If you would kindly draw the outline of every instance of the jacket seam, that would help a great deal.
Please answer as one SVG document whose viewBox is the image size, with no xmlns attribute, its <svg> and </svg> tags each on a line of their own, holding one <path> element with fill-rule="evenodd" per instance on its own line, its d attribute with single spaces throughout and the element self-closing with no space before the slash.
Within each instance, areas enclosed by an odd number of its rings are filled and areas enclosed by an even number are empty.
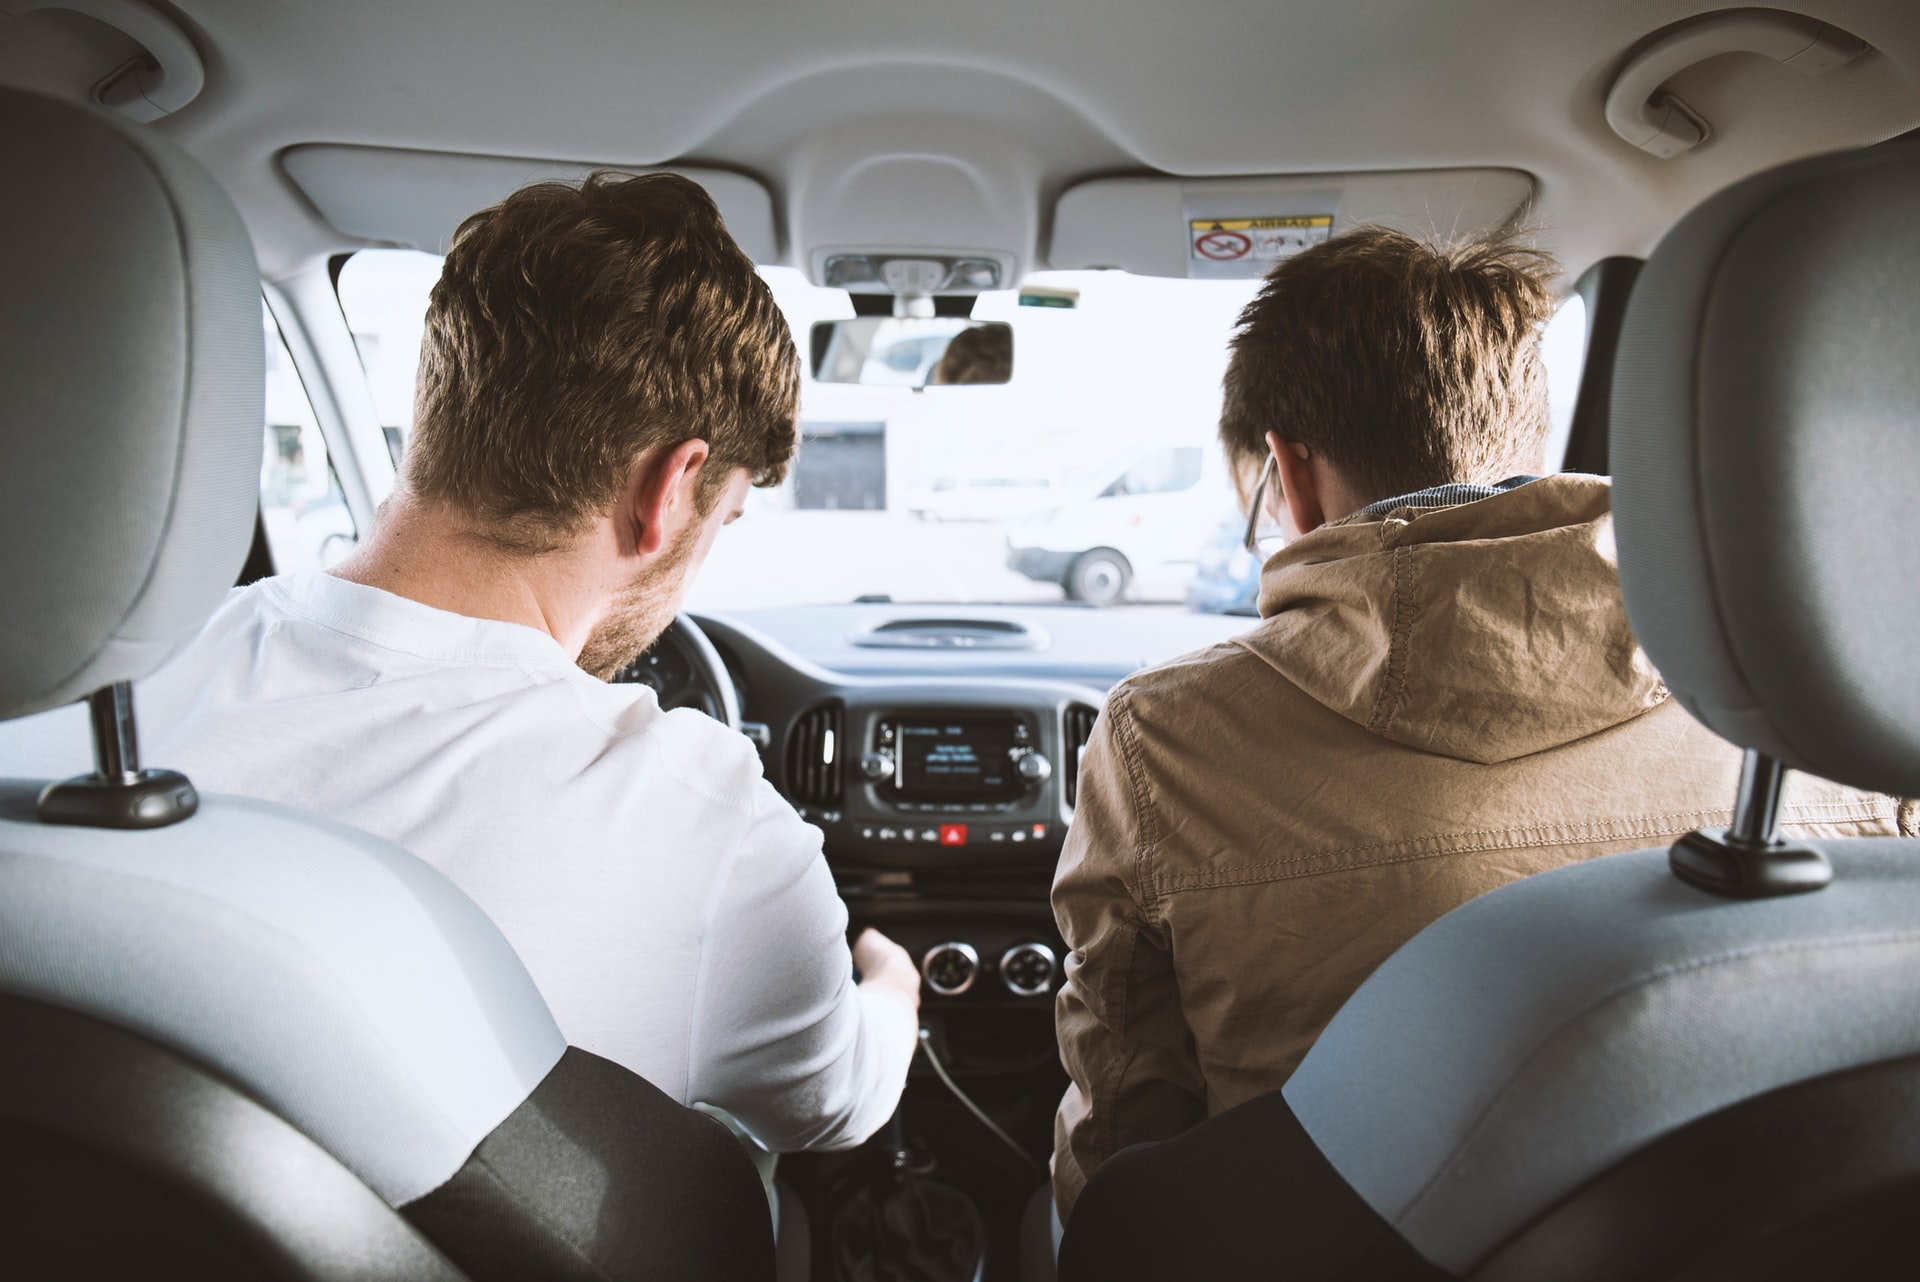
<svg viewBox="0 0 1920 1282">
<path fill-rule="evenodd" d="M 1397 714 L 1404 699 L 1407 663 L 1413 615 L 1411 599 L 1412 562 L 1410 546 L 1403 545 L 1392 548 L 1393 570 L 1393 602 L 1386 671 L 1366 729 L 1380 735 Z M 1382 522 L 1383 542 L 1388 523 Z"/>
<path fill-rule="evenodd" d="M 721 858 L 722 866 L 709 888 L 702 910 L 697 962 L 694 969 L 694 981 L 687 999 L 688 1027 L 680 1103 L 687 1106 L 701 1097 L 696 1088 L 696 1047 L 705 1033 L 705 1004 L 712 961 L 715 924 L 721 905 L 740 863 L 743 840 L 732 842 Z"/>
<path fill-rule="evenodd" d="M 1138 1055 L 1141 1044 L 1128 1031 L 1127 983 L 1131 974 L 1138 937 L 1138 931 L 1128 930 L 1124 965 L 1114 968 L 1107 980 L 1105 1002 L 1108 1025 L 1117 1033 L 1124 1045 L 1123 1053 L 1116 1058 L 1105 1097 L 1108 1102 L 1104 1117 L 1096 1117 L 1096 1130 L 1105 1142 L 1102 1162 L 1118 1151 L 1118 1104 L 1127 1074 Z"/>
<path fill-rule="evenodd" d="M 1136 836 L 1132 861 L 1134 866 L 1135 896 L 1145 917 L 1157 925 L 1159 921 L 1156 888 L 1158 877 L 1153 869 L 1151 857 L 1158 840 L 1156 817 L 1130 709 L 1123 691 L 1112 700 L 1111 707 L 1115 715 L 1115 734 L 1127 772 L 1129 805 L 1133 813 Z"/>
<path fill-rule="evenodd" d="M 1345 848 L 1242 866 L 1216 873 L 1167 874 L 1156 879 L 1156 890 L 1163 895 L 1185 890 L 1251 884 L 1398 864 L 1447 855 L 1527 848 L 1555 843 L 1580 844 L 1616 837 L 1658 837 L 1673 832 L 1677 826 L 1700 827 L 1713 820 L 1730 819 L 1729 810 L 1679 812 L 1595 824 L 1483 830 Z M 1782 821 L 1789 824 L 1855 823 L 1882 817 L 1871 803 L 1842 803 L 1825 808 L 1788 807 Z M 1350 856 L 1377 853 L 1382 857 L 1358 860 L 1330 868 L 1305 868 Z"/>
</svg>

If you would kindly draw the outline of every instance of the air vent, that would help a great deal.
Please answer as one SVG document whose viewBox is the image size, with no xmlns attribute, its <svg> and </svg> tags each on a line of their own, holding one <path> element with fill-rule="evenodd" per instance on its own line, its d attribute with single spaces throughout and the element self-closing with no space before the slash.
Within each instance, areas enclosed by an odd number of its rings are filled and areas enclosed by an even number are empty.
<svg viewBox="0 0 1920 1282">
<path fill-rule="evenodd" d="M 1044 629 L 1015 620 L 930 618 L 890 620 L 856 633 L 852 639 L 854 645 L 866 648 L 965 649 L 1003 649 L 1032 650 L 1047 649 L 1051 639 Z"/>
<path fill-rule="evenodd" d="M 1089 739 L 1097 716 L 1097 710 L 1086 705 L 1075 704 L 1067 706 L 1063 714 L 1064 744 L 1064 796 L 1067 807 L 1072 808 L 1076 804 L 1080 758 Z"/>
<path fill-rule="evenodd" d="M 786 744 L 785 771 L 789 800 L 797 805 L 838 806 L 842 799 L 842 759 L 847 748 L 844 731 L 844 709 L 839 703 L 816 706 L 802 714 L 794 723 Z"/>
</svg>

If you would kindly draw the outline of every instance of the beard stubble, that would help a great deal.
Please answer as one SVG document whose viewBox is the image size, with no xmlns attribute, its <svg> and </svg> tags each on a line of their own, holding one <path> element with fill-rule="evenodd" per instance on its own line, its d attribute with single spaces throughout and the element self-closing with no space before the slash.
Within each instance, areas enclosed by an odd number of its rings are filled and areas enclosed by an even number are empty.
<svg viewBox="0 0 1920 1282">
<path fill-rule="evenodd" d="M 577 661 L 577 667 L 602 680 L 607 680 L 645 652 L 673 620 L 685 585 L 686 570 L 699 534 L 698 526 L 691 525 L 646 575 L 623 589 L 589 636 Z"/>
</svg>

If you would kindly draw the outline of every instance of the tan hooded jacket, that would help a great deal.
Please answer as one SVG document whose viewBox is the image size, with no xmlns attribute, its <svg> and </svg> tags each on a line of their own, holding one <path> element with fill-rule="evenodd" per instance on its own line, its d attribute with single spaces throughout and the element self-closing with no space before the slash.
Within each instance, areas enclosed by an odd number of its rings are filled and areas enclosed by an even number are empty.
<svg viewBox="0 0 1920 1282">
<path fill-rule="evenodd" d="M 1071 951 L 1056 1011 L 1063 1061 L 1073 1081 L 1056 1117 L 1055 1192 L 1063 1219 L 1097 1165 L 1123 1146 L 1170 1136 L 1283 1084 L 1333 1014 L 1374 968 L 1413 934 L 1455 906 L 1513 879 L 1593 855 L 1665 845 L 1691 829 L 1729 823 L 1741 755 L 1673 702 L 1631 633 L 1618 589 L 1606 480 L 1563 474 L 1473 503 L 1352 517 L 1294 541 L 1264 567 L 1258 625 L 1241 638 L 1137 674 L 1113 690 L 1082 761 L 1077 809 L 1052 891 L 1057 921 Z M 1792 775 L 1783 817 L 1790 832 L 1819 837 L 1893 833 L 1901 827 L 1896 802 Z"/>
</svg>

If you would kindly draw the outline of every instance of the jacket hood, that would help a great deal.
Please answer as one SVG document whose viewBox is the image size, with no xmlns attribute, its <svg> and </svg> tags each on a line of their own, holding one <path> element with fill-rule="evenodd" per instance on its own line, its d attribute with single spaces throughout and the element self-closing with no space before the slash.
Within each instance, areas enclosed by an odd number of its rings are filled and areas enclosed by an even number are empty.
<svg viewBox="0 0 1920 1282">
<path fill-rule="evenodd" d="M 1411 748 L 1480 763 L 1505 761 L 1581 739 L 1636 717 L 1669 697 L 1632 633 L 1620 593 L 1606 478 L 1557 474 L 1457 507 L 1398 507 L 1383 517 L 1354 516 L 1296 539 L 1267 561 L 1261 576 L 1261 624 L 1239 642 L 1318 702 L 1374 733 Z"/>
</svg>

